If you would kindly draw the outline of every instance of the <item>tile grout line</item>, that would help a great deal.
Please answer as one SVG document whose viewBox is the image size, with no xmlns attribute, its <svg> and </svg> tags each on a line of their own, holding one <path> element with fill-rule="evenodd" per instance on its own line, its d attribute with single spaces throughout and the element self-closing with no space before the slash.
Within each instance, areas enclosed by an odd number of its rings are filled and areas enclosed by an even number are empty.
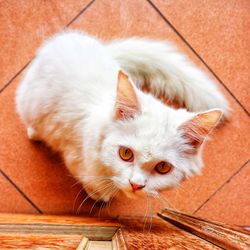
<svg viewBox="0 0 250 250">
<path fill-rule="evenodd" d="M 9 178 L 7 174 L 5 174 L 0 168 L 0 172 L 8 181 L 22 196 L 26 201 L 34 207 L 37 212 L 41 214 L 43 213 L 41 209 L 37 206 L 31 200 L 16 184 Z M 14 79 L 22 73 L 27 67 L 33 59 L 32 57 L 31 59 L 12 77 L 0 90 L 0 94 L 12 83 Z M 62 30 L 68 27 L 82 14 L 96 1 L 94 0 L 92 0 L 67 24 L 62 28 Z"/>
<path fill-rule="evenodd" d="M 15 75 L 0 89 L 0 94 L 9 86 L 16 77 L 22 73 L 22 70 L 23 72 L 28 65 L 29 65 L 32 60 L 32 59 L 28 61 Z"/>
<path fill-rule="evenodd" d="M 224 83 L 219 77 L 212 69 L 203 59 L 196 51 L 188 42 L 183 36 L 174 26 L 165 16 L 156 6 L 151 0 L 146 0 L 152 7 L 171 28 L 178 36 L 187 46 L 198 58 L 211 73 L 218 81 L 227 91 L 240 106 L 249 117 L 250 115 L 250 113 L 231 91 Z"/>
<path fill-rule="evenodd" d="M 38 208 L 38 206 L 33 202 L 31 200 L 16 184 L 9 178 L 7 174 L 0 169 L 0 172 L 11 185 L 12 183 L 12 187 L 13 185 L 14 187 L 30 205 L 32 205 L 39 214 L 43 214 L 42 210 Z"/>
<path fill-rule="evenodd" d="M 76 16 L 62 29 L 68 28 L 80 15 L 81 15 L 96 1 L 94 0 L 90 1 Z"/>
<path fill-rule="evenodd" d="M 0 95 L 13 81 L 13 80 L 23 72 L 31 62 L 32 61 L 34 57 L 32 57 L 12 78 L 0 89 Z M 57 32 L 59 32 L 67 28 L 82 14 L 96 1 L 94 0 L 90 1 L 75 17 L 59 31 Z"/>
<path fill-rule="evenodd" d="M 211 199 L 212 198 L 227 184 L 237 175 L 238 175 L 238 174 L 250 161 L 250 159 L 248 160 L 233 174 L 215 191 L 210 195 L 208 199 L 195 210 L 192 214 L 196 214 L 204 205 L 208 203 Z"/>
</svg>

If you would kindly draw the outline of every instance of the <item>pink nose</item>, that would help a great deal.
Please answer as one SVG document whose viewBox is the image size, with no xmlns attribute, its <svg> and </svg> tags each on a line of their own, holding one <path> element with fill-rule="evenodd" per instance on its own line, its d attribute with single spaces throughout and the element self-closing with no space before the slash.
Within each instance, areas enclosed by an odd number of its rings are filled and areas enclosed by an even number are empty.
<svg viewBox="0 0 250 250">
<path fill-rule="evenodd" d="M 131 182 L 132 181 L 129 181 L 133 190 L 134 191 L 142 189 L 146 186 L 144 185 L 143 185 Z"/>
</svg>

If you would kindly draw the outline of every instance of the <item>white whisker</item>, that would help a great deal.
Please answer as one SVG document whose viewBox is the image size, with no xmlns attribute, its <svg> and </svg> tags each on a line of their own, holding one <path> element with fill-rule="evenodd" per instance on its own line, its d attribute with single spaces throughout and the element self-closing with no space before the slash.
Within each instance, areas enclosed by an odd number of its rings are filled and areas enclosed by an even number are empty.
<svg viewBox="0 0 250 250">
<path fill-rule="evenodd" d="M 74 200 L 73 207 L 73 212 L 75 212 L 75 208 L 76 202 L 80 194 L 84 189 L 85 188 L 81 188 L 77 195 L 76 196 Z"/>
<path fill-rule="evenodd" d="M 105 193 L 103 194 L 102 195 L 99 199 L 98 199 L 95 201 L 90 210 L 89 215 L 91 214 L 94 207 L 98 201 L 99 201 L 104 197 Z M 111 189 L 113 185 L 111 182 L 111 186 L 107 187 L 107 188 Z"/>
<path fill-rule="evenodd" d="M 146 203 L 146 208 L 145 213 L 143 219 L 143 233 L 146 227 L 147 219 L 147 218 L 149 207 L 149 202 L 148 195 L 145 197 L 147 198 Z"/>
<path fill-rule="evenodd" d="M 115 186 L 115 190 L 113 194 L 110 199 L 108 206 L 108 212 L 109 216 L 111 216 L 110 211 L 110 207 L 114 198 L 117 194 L 119 191 L 120 190 L 116 187 Z"/>
<path fill-rule="evenodd" d="M 91 180 L 89 181 L 84 184 L 83 185 L 84 189 L 85 188 L 91 184 L 91 183 L 99 181 L 98 182 L 98 184 L 100 184 L 104 183 L 104 185 L 106 181 L 107 183 L 107 180 Z"/>
<path fill-rule="evenodd" d="M 149 233 L 151 231 L 153 220 L 154 207 L 152 206 L 152 202 L 151 198 L 153 197 L 149 197 L 150 201 L 150 215 L 149 213 L 150 218 L 150 222 Z"/>
<path fill-rule="evenodd" d="M 101 187 L 90 194 L 88 195 L 87 196 L 81 203 L 77 210 L 77 213 L 79 213 L 80 209 L 82 206 L 86 201 L 87 200 L 92 196 L 97 193 L 103 190 L 104 190 L 109 187 L 110 183 L 109 182 L 106 186 L 102 187 Z"/>
<path fill-rule="evenodd" d="M 159 195 L 155 197 L 159 199 L 159 201 L 163 204 L 164 208 L 166 203 L 170 209 L 171 208 L 175 210 L 175 211 L 179 211 L 174 205 L 169 202 L 170 201 L 166 199 L 168 198 L 163 197 L 159 192 Z"/>
<path fill-rule="evenodd" d="M 71 185 L 71 189 L 72 188 L 78 184 L 81 184 L 81 182 L 82 181 L 78 180 L 73 184 Z"/>
<path fill-rule="evenodd" d="M 112 184 L 110 187 L 110 189 L 105 191 L 101 197 L 101 199 L 106 195 L 107 195 L 111 192 L 113 192 L 114 187 L 115 187 L 113 183 Z M 102 208 L 105 203 L 104 201 L 101 205 L 99 212 L 99 216 L 100 218 Z"/>
</svg>

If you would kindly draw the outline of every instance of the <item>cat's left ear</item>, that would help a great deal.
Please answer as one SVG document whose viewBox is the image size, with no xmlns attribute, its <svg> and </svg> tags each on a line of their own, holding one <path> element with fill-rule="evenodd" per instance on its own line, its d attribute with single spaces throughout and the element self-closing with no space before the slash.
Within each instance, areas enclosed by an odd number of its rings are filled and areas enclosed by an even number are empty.
<svg viewBox="0 0 250 250">
<path fill-rule="evenodd" d="M 118 77 L 117 90 L 117 94 L 115 108 L 115 119 L 119 120 L 126 120 L 134 117 L 134 115 L 140 112 L 140 106 L 133 86 L 129 80 L 127 75 L 126 75 L 121 71 L 119 71 Z"/>
<path fill-rule="evenodd" d="M 182 132 L 182 136 L 187 140 L 187 145 L 188 143 L 191 147 L 191 152 L 188 153 L 196 153 L 199 148 L 205 139 L 212 130 L 216 127 L 220 120 L 222 116 L 222 111 L 217 109 L 213 109 L 215 110 L 210 110 L 205 112 L 199 113 L 192 118 L 192 119 L 187 121 L 182 124 L 179 128 Z"/>
</svg>

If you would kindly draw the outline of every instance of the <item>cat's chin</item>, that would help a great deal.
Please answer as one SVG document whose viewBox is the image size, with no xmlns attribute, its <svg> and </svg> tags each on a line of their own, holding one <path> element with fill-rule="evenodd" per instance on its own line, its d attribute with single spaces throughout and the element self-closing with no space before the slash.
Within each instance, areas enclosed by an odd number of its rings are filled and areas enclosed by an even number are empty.
<svg viewBox="0 0 250 250">
<path fill-rule="evenodd" d="M 146 193 L 144 192 L 138 191 L 140 192 L 132 192 L 127 190 L 123 190 L 123 192 L 127 198 L 135 200 L 146 196 Z"/>
</svg>

